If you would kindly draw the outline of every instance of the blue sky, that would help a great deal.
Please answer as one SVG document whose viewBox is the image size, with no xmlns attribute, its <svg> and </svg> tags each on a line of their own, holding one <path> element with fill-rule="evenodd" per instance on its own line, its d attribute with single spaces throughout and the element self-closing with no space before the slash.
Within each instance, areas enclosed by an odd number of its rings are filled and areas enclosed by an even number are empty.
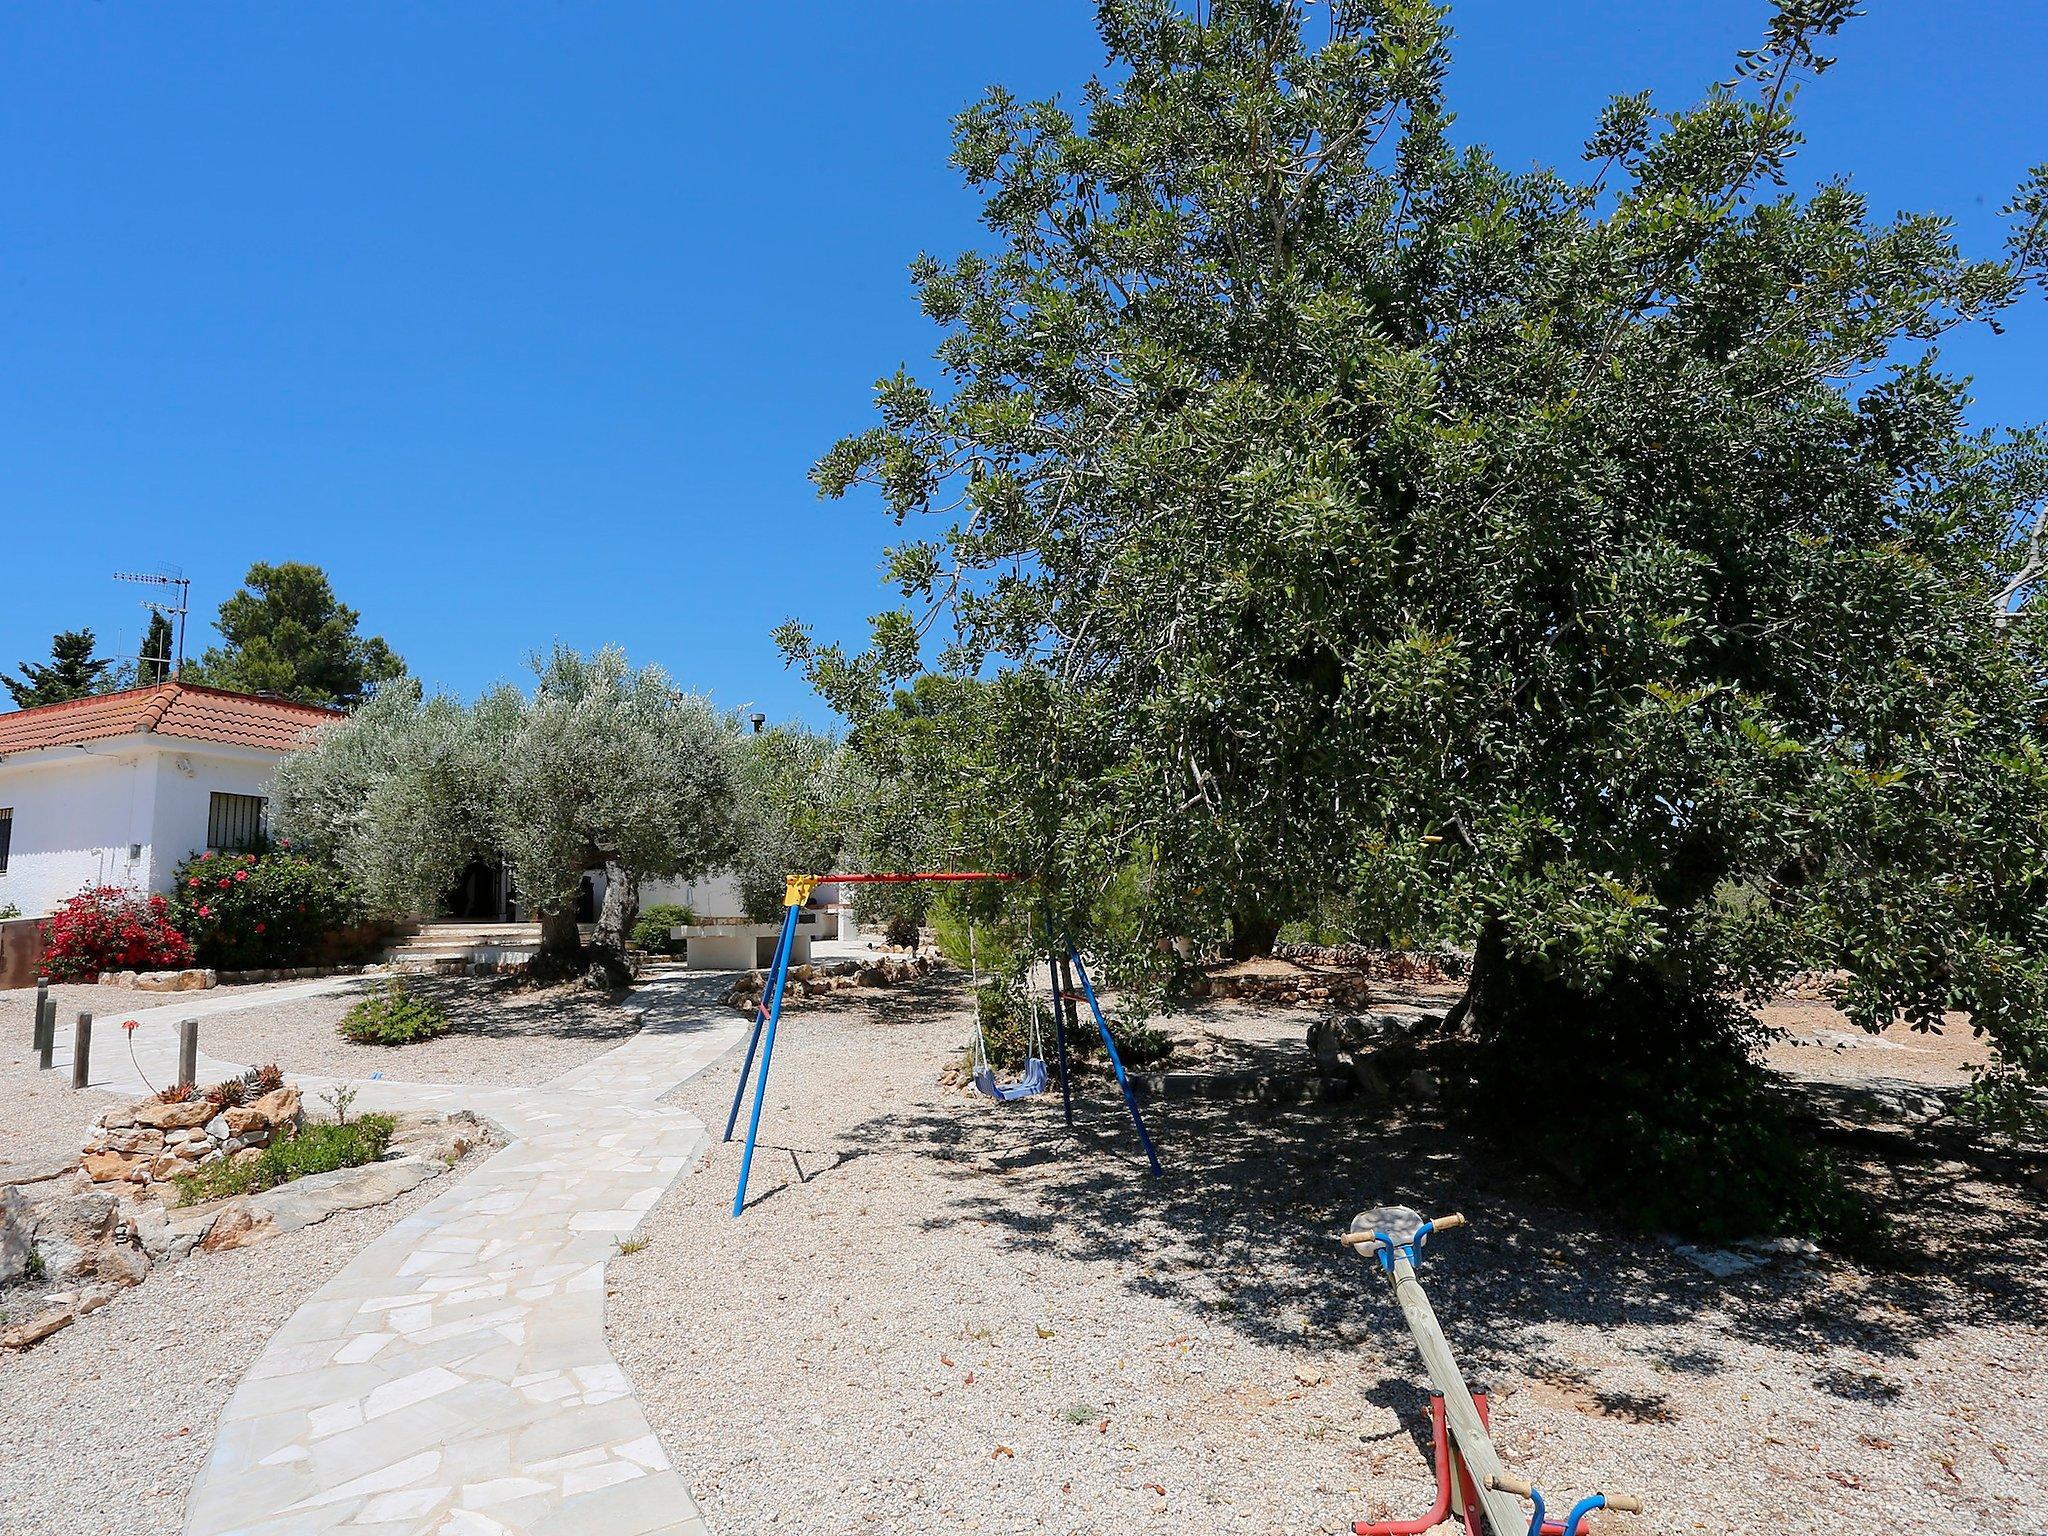
<svg viewBox="0 0 2048 1536">
<path fill-rule="evenodd" d="M 430 684 L 473 694 L 556 638 L 586 649 L 613 640 L 727 704 L 823 720 L 767 637 L 788 616 L 851 639 L 883 600 L 875 572 L 893 529 L 869 502 L 819 503 L 804 476 L 838 434 L 865 425 L 875 377 L 928 359 L 935 334 L 911 303 L 904 267 L 921 248 L 947 253 L 977 241 L 976 205 L 945 165 L 948 117 L 995 80 L 1029 95 L 1069 93 L 1100 63 L 1089 7 L 1071 0 L 715 6 L 632 1 L 170 6 L 105 0 L 0 10 L 0 494 L 5 536 L 0 665 L 45 655 L 52 630 L 87 625 L 132 649 L 144 614 L 112 571 L 170 561 L 192 577 L 197 651 L 213 610 L 253 559 L 314 561 Z M 2000 206 L 2029 163 L 2048 158 L 2048 11 L 2033 0 L 1956 0 L 1940 5 L 1878 4 L 1840 40 L 1841 64 L 1806 94 L 1807 171 L 1848 169 L 1876 207 L 1950 212 L 1973 250 L 1996 254 Z M 1671 106 L 1690 99 L 1762 31 L 1763 0 L 1465 0 L 1452 91 L 1461 137 L 1488 142 L 1509 165 L 1570 159 L 1608 94 L 1651 87 Z M 2048 308 L 2034 300 L 1998 340 L 1971 336 L 1946 353 L 1975 376 L 1983 421 L 2048 418 Z"/>
</svg>

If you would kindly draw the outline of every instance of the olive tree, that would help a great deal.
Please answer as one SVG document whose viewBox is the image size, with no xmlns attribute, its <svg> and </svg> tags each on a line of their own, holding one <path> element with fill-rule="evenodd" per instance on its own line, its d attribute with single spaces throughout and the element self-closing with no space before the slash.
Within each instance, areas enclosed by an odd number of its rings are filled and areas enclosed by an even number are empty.
<svg viewBox="0 0 2048 1536">
<path fill-rule="evenodd" d="M 280 765 L 275 821 L 297 844 L 347 869 L 385 911 L 431 911 L 470 860 L 500 855 L 511 863 L 525 898 L 541 919 L 546 963 L 560 968 L 582 962 L 575 898 L 584 872 L 602 866 L 608 877 L 596 942 L 606 953 L 622 953 L 645 877 L 694 878 L 730 860 L 736 848 L 733 726 L 700 697 L 679 691 L 657 667 L 633 668 L 616 648 L 585 657 L 560 646 L 536 662 L 533 693 L 502 686 L 468 707 L 445 695 L 426 699 L 410 679 L 386 688 Z"/>
<path fill-rule="evenodd" d="M 944 669 L 992 679 L 993 746 L 1026 810 L 989 824 L 1055 890 L 1100 889 L 1142 867 L 1157 929 L 1256 947 L 1278 921 L 1340 898 L 1381 937 L 1471 944 L 1477 1119 L 1502 1131 L 1549 1127 L 1548 1095 L 1605 1090 L 1610 1112 L 1560 1138 L 1562 1157 L 1671 1223 L 1818 1221 L 1751 1058 L 1756 1030 L 1741 1006 L 1799 968 L 1838 968 L 1840 1004 L 1863 1025 L 1964 1016 L 1995 1048 L 1987 1097 L 2048 1075 L 2048 769 L 2036 519 L 2048 479 L 2038 435 L 1974 431 L 1935 345 L 1955 325 L 1990 322 L 2040 281 L 2048 168 L 2022 182 L 2003 255 L 1971 260 L 1939 215 L 1877 219 L 1845 176 L 1794 191 L 1795 99 L 1852 13 L 1850 0 L 1778 0 L 1733 80 L 1682 111 L 1619 95 L 1590 129 L 1582 169 L 1511 171 L 1448 132 L 1448 18 L 1426 0 L 1342 0 L 1307 14 L 1288 0 L 1218 0 L 1196 17 L 1163 0 L 1103 0 L 1098 19 L 1112 67 L 1072 108 L 993 91 L 956 120 L 954 162 L 983 197 L 993 249 L 913 266 L 922 307 L 943 329 L 940 388 L 897 374 L 879 384 L 880 422 L 834 447 L 815 472 L 826 495 L 872 485 L 895 517 L 940 522 L 894 554 L 903 599 L 857 656 L 787 628 L 780 638 L 860 731 L 950 621 Z"/>
</svg>

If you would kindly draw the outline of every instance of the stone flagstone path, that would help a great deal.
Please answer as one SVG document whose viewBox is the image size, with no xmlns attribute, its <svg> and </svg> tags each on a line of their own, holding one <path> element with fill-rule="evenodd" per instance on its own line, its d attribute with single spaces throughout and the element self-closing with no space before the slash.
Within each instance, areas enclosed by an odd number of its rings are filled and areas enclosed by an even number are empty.
<svg viewBox="0 0 2048 1536">
<path fill-rule="evenodd" d="M 701 1536 L 705 1529 L 685 1485 L 669 1464 L 604 1340 L 604 1261 L 710 1144 L 702 1122 L 656 1101 L 714 1061 L 738 1039 L 745 1024 L 713 1001 L 722 979 L 701 975 L 660 977 L 637 992 L 645 1027 L 628 1042 L 535 1090 L 361 1081 L 357 1110 L 473 1107 L 507 1133 L 511 1145 L 372 1243 L 293 1315 L 267 1345 L 231 1398 L 187 1509 L 186 1536 L 307 1536 L 342 1529 L 429 1536 Z M 147 1063 L 161 1043 L 137 1029 L 137 1051 Z M 152 1013 L 187 1018 L 189 1004 Z M 321 1080 L 298 1078 L 312 1100 Z"/>
</svg>

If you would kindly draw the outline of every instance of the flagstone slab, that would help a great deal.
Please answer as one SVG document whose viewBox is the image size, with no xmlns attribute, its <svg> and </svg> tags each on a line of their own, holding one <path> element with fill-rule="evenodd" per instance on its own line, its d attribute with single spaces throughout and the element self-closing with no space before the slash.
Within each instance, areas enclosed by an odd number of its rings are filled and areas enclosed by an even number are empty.
<svg viewBox="0 0 2048 1536">
<path fill-rule="evenodd" d="M 279 1329 L 235 1391 L 187 1507 L 186 1536 L 311 1536 L 346 1528 L 418 1536 L 699 1536 L 704 1524 L 604 1341 L 604 1262 L 711 1143 L 703 1123 L 656 1101 L 732 1048 L 746 1025 L 717 1003 L 715 977 L 666 977 L 640 991 L 648 1023 L 633 1039 L 536 1090 L 360 1082 L 357 1111 L 470 1108 L 493 1121 L 509 1140 L 502 1150 L 362 1250 Z"/>
</svg>

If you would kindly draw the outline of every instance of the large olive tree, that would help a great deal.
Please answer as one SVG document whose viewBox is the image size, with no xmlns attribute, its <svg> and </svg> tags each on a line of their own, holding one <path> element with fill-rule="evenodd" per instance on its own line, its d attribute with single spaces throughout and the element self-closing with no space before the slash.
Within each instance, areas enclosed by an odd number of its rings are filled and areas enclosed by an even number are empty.
<svg viewBox="0 0 2048 1536">
<path fill-rule="evenodd" d="M 735 752 L 732 725 L 702 698 L 678 690 L 657 667 L 633 668 L 614 647 L 587 658 L 560 646 L 534 663 L 536 685 L 530 694 L 504 685 L 468 707 L 443 695 L 427 699 L 410 679 L 387 688 L 281 765 L 275 818 L 285 835 L 346 868 L 386 911 L 431 911 L 472 858 L 504 856 L 543 926 L 542 952 L 554 966 L 579 963 L 576 894 L 584 872 L 602 867 L 609 878 L 596 941 L 608 953 L 622 952 L 643 878 L 694 878 L 730 860 L 737 846 Z"/>
<path fill-rule="evenodd" d="M 1028 815 L 992 826 L 1056 888 L 1095 886 L 1144 865 L 1159 927 L 1251 943 L 1333 894 L 1356 904 L 1375 933 L 1476 946 L 1466 1021 L 1481 1046 L 1482 1118 L 1531 1126 L 1568 1062 L 1611 1111 L 1567 1149 L 1591 1177 L 1627 1177 L 1671 1221 L 1734 1189 L 1735 1221 L 1786 1215 L 1783 1199 L 1741 1185 L 1797 1172 L 1771 1136 L 1737 1002 L 1803 967 L 1842 968 L 1841 1004 L 1864 1025 L 1965 1014 L 1997 1051 L 1992 1090 L 2048 1071 L 2048 766 L 2042 754 L 2044 654 L 2027 555 L 2048 478 L 2036 436 L 1974 432 L 1931 343 L 1954 325 L 1991 321 L 2039 279 L 2048 171 L 2034 170 L 2012 204 L 2013 241 L 1999 259 L 1968 260 L 1940 216 L 1876 219 L 1845 177 L 1792 190 L 1795 94 L 1853 11 L 1848 0 L 1776 0 L 1763 45 L 1693 108 L 1664 114 L 1644 95 L 1616 97 L 1591 132 L 1582 170 L 1511 172 L 1448 132 L 1446 15 L 1426 0 L 1215 0 L 1198 19 L 1164 0 L 1103 0 L 1099 22 L 1112 67 L 1071 109 L 994 90 L 957 120 L 954 161 L 983 196 L 994 249 L 914 266 L 923 307 L 943 328 L 944 388 L 883 380 L 880 424 L 837 445 L 816 471 L 827 495 L 872 483 L 897 519 L 938 513 L 944 531 L 900 547 L 893 571 L 907 600 L 858 657 L 786 630 L 783 641 L 858 724 L 918 665 L 934 617 L 952 615 L 951 669 L 992 675 Z"/>
</svg>

